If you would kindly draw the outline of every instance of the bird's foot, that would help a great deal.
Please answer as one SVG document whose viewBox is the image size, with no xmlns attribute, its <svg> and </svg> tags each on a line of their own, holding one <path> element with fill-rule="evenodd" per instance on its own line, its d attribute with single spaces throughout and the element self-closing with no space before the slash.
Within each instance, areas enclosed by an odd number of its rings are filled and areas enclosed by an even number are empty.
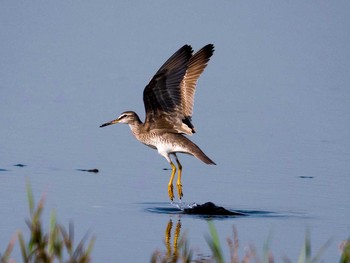
<svg viewBox="0 0 350 263">
<path fill-rule="evenodd" d="M 173 201 L 174 197 L 173 189 L 173 185 L 171 184 L 169 184 L 168 187 L 168 194 L 171 201 Z"/>
<path fill-rule="evenodd" d="M 178 194 L 180 201 L 183 196 L 182 185 L 181 183 L 180 183 L 179 184 L 178 182 L 177 187 Z"/>
</svg>

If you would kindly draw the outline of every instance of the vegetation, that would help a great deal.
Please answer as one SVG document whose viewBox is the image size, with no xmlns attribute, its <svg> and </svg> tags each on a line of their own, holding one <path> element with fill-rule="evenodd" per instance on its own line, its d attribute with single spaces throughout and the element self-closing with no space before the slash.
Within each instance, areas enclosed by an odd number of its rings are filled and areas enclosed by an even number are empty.
<svg viewBox="0 0 350 263">
<path fill-rule="evenodd" d="M 41 221 L 45 198 L 42 196 L 35 208 L 35 203 L 29 182 L 27 185 L 27 194 L 30 218 L 26 222 L 30 232 L 30 236 L 27 242 L 21 230 L 14 234 L 3 254 L 0 254 L 0 263 L 15 263 L 15 260 L 11 258 L 11 254 L 18 239 L 22 257 L 23 263 L 49 263 L 56 262 L 79 263 L 86 263 L 91 262 L 91 253 L 95 241 L 95 237 L 90 238 L 86 248 L 85 244 L 88 239 L 88 235 L 85 235 L 75 248 L 74 245 L 74 228 L 72 223 L 69 224 L 68 230 L 56 222 L 56 214 L 54 210 L 51 214 L 49 231 L 45 232 Z M 237 231 L 233 226 L 233 238 L 226 238 L 230 256 L 227 262 L 223 253 L 223 249 L 220 243 L 218 235 L 213 223 L 210 220 L 208 224 L 210 233 L 206 238 L 207 242 L 212 254 L 211 256 L 195 255 L 190 247 L 186 234 L 180 235 L 181 222 L 178 220 L 175 230 L 173 247 L 170 240 L 173 221 L 170 220 L 166 230 L 166 252 L 162 252 L 158 251 L 154 252 L 151 258 L 151 263 L 173 263 L 180 262 L 187 263 L 191 262 L 198 263 L 210 263 L 214 262 L 219 263 L 229 262 L 234 263 L 275 263 L 274 257 L 269 248 L 269 238 L 263 248 L 262 257 L 259 256 L 254 246 L 250 246 L 245 251 L 242 258 L 239 257 L 239 243 Z M 312 256 L 311 249 L 310 233 L 307 231 L 305 237 L 305 241 L 300 253 L 297 263 L 313 263 L 322 262 L 322 254 L 329 245 L 330 241 L 328 241 Z M 342 252 L 339 263 L 350 263 L 350 238 L 342 242 L 341 247 Z M 284 257 L 282 262 L 289 263 L 293 262 L 288 257 Z"/>
<path fill-rule="evenodd" d="M 12 237 L 4 253 L 0 257 L 0 263 L 15 262 L 11 257 L 11 253 L 18 238 L 23 262 L 28 263 L 48 263 L 57 262 L 80 263 L 86 263 L 91 262 L 91 252 L 96 238 L 92 237 L 89 242 L 87 248 L 83 247 L 88 237 L 87 234 L 74 249 L 74 228 L 72 223 L 70 223 L 67 231 L 65 227 L 56 222 L 56 214 L 54 210 L 51 214 L 49 232 L 45 233 L 41 219 L 45 200 L 43 195 L 35 208 L 35 204 L 33 194 L 29 183 L 27 183 L 27 194 L 30 218 L 25 221 L 30 231 L 30 236 L 29 241 L 25 241 L 24 234 L 20 231 Z M 63 258 L 67 256 L 67 260 Z"/>
<path fill-rule="evenodd" d="M 218 235 L 213 223 L 209 221 L 209 228 L 210 234 L 207 238 L 207 242 L 212 254 L 213 255 L 207 257 L 199 256 L 193 259 L 193 253 L 191 249 L 189 249 L 189 243 L 185 235 L 181 237 L 178 244 L 174 244 L 174 249 L 173 253 L 169 253 L 169 246 L 167 246 L 167 253 L 162 253 L 158 251 L 154 252 L 151 259 L 151 263 L 165 263 L 172 262 L 170 263 L 183 262 L 206 263 L 222 263 L 226 262 L 235 263 L 274 263 L 275 261 L 274 257 L 269 248 L 269 240 L 264 244 L 262 256 L 260 258 L 254 246 L 249 246 L 240 260 L 239 254 L 239 243 L 237 231 L 235 227 L 233 227 L 233 238 L 227 238 L 227 242 L 229 250 L 230 257 L 228 261 L 225 261 L 222 247 L 219 241 Z M 330 243 L 328 240 L 313 256 L 311 253 L 311 247 L 310 234 L 307 230 L 305 237 L 305 242 L 301 250 L 297 263 L 314 263 L 323 262 L 321 256 Z M 350 263 L 350 238 L 342 243 L 342 254 L 339 263 Z M 288 263 L 294 262 L 287 257 L 283 257 L 283 262 Z M 175 238 L 173 242 L 177 242 Z"/>
</svg>

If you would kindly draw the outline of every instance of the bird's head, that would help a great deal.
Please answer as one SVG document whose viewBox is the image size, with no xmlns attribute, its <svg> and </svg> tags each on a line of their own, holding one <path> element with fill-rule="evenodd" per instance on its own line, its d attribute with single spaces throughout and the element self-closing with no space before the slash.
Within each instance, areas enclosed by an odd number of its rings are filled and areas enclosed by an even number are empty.
<svg viewBox="0 0 350 263">
<path fill-rule="evenodd" d="M 104 127 L 110 125 L 118 123 L 121 123 L 130 124 L 136 121 L 136 122 L 140 122 L 139 118 L 135 112 L 131 111 L 128 111 L 124 112 L 116 119 L 103 124 L 99 127 Z"/>
</svg>

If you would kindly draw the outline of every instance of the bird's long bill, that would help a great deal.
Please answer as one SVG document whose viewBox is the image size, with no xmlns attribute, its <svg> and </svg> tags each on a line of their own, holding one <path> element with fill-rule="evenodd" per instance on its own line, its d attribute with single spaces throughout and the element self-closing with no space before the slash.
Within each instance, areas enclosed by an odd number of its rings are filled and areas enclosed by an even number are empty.
<svg viewBox="0 0 350 263">
<path fill-rule="evenodd" d="M 119 119 L 114 119 L 116 120 L 113 120 L 109 122 L 103 124 L 99 127 L 103 127 L 118 123 L 119 121 Z"/>
</svg>

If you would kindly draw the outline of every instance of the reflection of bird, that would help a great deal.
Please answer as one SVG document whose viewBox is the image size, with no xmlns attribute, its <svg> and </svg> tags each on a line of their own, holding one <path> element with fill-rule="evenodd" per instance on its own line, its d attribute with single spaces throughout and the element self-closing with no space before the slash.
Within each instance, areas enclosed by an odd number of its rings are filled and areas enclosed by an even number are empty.
<svg viewBox="0 0 350 263">
<path fill-rule="evenodd" d="M 183 234 L 180 239 L 181 223 L 180 219 L 177 221 L 176 226 L 173 232 L 174 235 L 173 240 L 173 244 L 171 240 L 173 224 L 172 219 L 169 219 L 165 232 L 165 241 L 166 251 L 164 252 L 157 251 L 152 254 L 151 262 L 169 262 L 173 263 L 178 262 L 190 262 L 192 250 L 188 250 L 187 242 Z"/>
<path fill-rule="evenodd" d="M 178 240 L 180 235 L 181 227 L 181 223 L 180 218 L 178 221 L 175 228 L 174 232 L 173 249 L 171 246 L 171 233 L 173 224 L 171 219 L 170 219 L 167 225 L 167 227 L 165 233 L 165 243 L 167 251 L 165 259 L 169 259 L 168 260 L 163 262 L 177 262 L 178 260 L 179 255 L 178 250 Z"/>
<path fill-rule="evenodd" d="M 168 187 L 168 195 L 172 201 L 174 197 L 173 190 L 173 181 L 176 170 L 176 168 L 169 155 L 173 155 L 178 165 L 178 172 L 177 187 L 179 198 L 183 196 L 181 181 L 182 166 L 179 161 L 176 154 L 178 152 L 192 155 L 207 164 L 215 164 L 212 160 L 207 157 L 197 145 L 192 142 L 182 134 L 192 135 L 195 131 L 194 127 L 191 122 L 191 118 L 193 110 L 194 96 L 197 81 L 207 64 L 214 51 L 214 45 L 208 44 L 193 55 L 192 47 L 186 44 L 175 53 L 164 63 L 151 80 L 144 90 L 143 97 L 146 114 L 145 122 L 143 124 L 135 112 L 131 111 L 124 112 L 116 119 L 101 125 L 100 127 L 104 127 L 116 123 L 124 123 L 128 124 L 136 139 L 148 146 L 152 148 L 157 149 L 159 154 L 166 158 L 171 166 L 172 171 Z"/>
</svg>

